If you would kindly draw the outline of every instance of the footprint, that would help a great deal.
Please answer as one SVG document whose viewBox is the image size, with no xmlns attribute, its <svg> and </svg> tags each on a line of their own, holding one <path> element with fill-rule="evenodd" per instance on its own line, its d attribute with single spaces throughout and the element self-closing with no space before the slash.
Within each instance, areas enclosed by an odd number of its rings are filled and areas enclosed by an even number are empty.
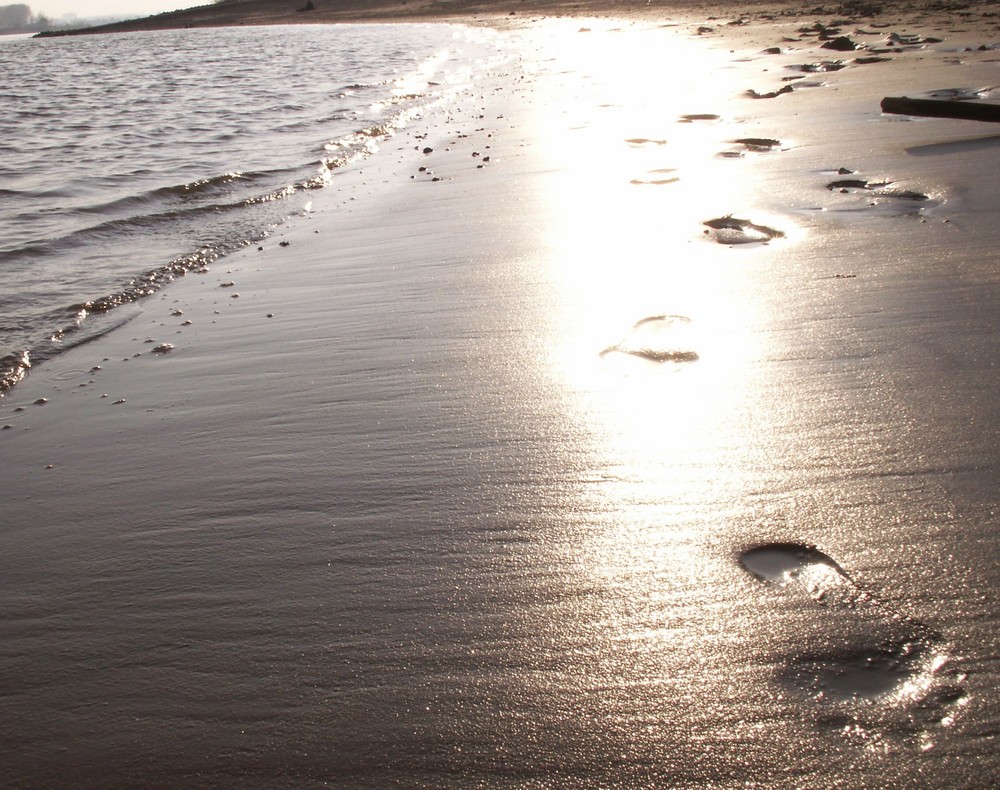
<svg viewBox="0 0 1000 790">
<path fill-rule="evenodd" d="M 967 101 L 993 98 L 996 93 L 1000 91 L 1000 87 L 990 87 L 986 88 L 946 88 L 927 91 L 926 95 L 932 98 L 939 99 L 959 101 Z"/>
<path fill-rule="evenodd" d="M 836 61 L 822 61 L 814 63 L 802 64 L 795 64 L 787 66 L 787 69 L 804 73 L 824 73 L 838 71 L 843 69 L 848 65 L 843 61 L 838 60 Z"/>
<path fill-rule="evenodd" d="M 711 230 L 706 230 L 705 234 L 709 235 L 718 243 L 728 245 L 759 243 L 765 243 L 776 238 L 782 238 L 786 235 L 781 231 L 764 225 L 756 224 L 749 220 L 737 218 L 730 215 L 724 217 L 712 219 L 704 222 Z"/>
<path fill-rule="evenodd" d="M 642 319 L 634 324 L 628 335 L 616 344 L 604 349 L 600 354 L 602 358 L 612 355 L 622 355 L 656 363 L 683 363 L 695 361 L 699 358 L 697 353 L 690 349 L 689 325 L 691 320 L 685 316 L 669 315 L 656 315 Z"/>
<path fill-rule="evenodd" d="M 867 725 L 892 724 L 893 729 L 917 740 L 923 749 L 931 738 L 927 728 L 936 724 L 950 726 L 960 708 L 968 702 L 968 696 L 960 684 L 963 675 L 949 668 L 948 646 L 942 635 L 921 622 L 893 611 L 869 592 L 856 584 L 837 562 L 814 546 L 788 542 L 760 544 L 741 553 L 738 559 L 743 568 L 761 582 L 822 606 L 824 630 L 810 643 L 786 657 L 775 678 L 780 685 L 805 693 L 815 700 L 845 707 Z"/>
<path fill-rule="evenodd" d="M 742 139 L 732 140 L 732 144 L 740 146 L 740 149 L 732 149 L 719 152 L 718 156 L 725 158 L 742 158 L 746 152 L 757 153 L 765 153 L 772 152 L 779 149 L 782 143 L 779 140 L 767 138 L 740 138 Z"/>
<path fill-rule="evenodd" d="M 699 121 L 712 121 L 719 120 L 720 116 L 716 114 L 687 114 L 681 116 L 678 121 L 680 123 L 691 123 Z"/>
<path fill-rule="evenodd" d="M 660 169 L 652 170 L 647 173 L 648 178 L 635 178 L 629 182 L 634 185 L 662 185 L 674 183 L 680 180 L 679 177 L 666 175 L 675 172 L 675 168 L 664 168 Z"/>
<path fill-rule="evenodd" d="M 781 141 L 769 138 L 741 138 L 733 141 L 734 144 L 743 145 L 746 149 L 754 151 L 763 152 L 772 151 L 781 146 Z"/>
<path fill-rule="evenodd" d="M 864 194 L 870 199 L 860 209 L 845 209 L 849 210 L 865 210 L 874 209 L 880 214 L 893 216 L 897 215 L 920 214 L 926 209 L 940 205 L 940 201 L 932 199 L 929 195 L 922 192 L 896 187 L 891 180 L 879 181 L 869 181 L 861 178 L 836 179 L 825 186 L 829 191 L 844 194 Z"/>
</svg>

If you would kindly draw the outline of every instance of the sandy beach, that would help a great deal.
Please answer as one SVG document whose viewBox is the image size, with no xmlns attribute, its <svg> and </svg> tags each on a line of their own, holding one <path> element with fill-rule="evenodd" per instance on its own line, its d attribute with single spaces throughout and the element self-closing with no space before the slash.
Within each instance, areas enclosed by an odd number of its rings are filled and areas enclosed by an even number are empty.
<svg viewBox="0 0 1000 790">
<path fill-rule="evenodd" d="M 480 75 L 382 143 L 375 156 L 338 170 L 310 207 L 263 240 L 138 301 L 124 324 L 35 368 L 0 400 L 0 488 L 6 491 L 0 559 L 6 786 L 287 787 L 985 787 L 1000 779 L 997 615 L 1000 305 L 999 127 L 991 123 L 882 114 L 886 95 L 996 102 L 1000 94 L 1000 20 L 993 5 L 851 14 L 851 7 L 780 16 L 781 10 L 529 2 L 497 30 L 513 59 Z M 479 22 L 494 6 L 444 2 L 421 10 Z M 340 21 L 319 2 L 307 21 Z M 363 3 L 336 12 L 367 19 Z"/>
</svg>

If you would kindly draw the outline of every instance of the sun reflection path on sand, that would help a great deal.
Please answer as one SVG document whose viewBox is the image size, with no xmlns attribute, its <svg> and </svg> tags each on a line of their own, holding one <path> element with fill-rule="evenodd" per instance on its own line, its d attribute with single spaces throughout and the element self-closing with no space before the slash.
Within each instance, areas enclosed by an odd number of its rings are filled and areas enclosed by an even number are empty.
<svg viewBox="0 0 1000 790">
<path fill-rule="evenodd" d="M 753 262 L 769 252 L 768 245 L 749 245 L 735 251 L 707 240 L 702 221 L 752 204 L 751 170 L 734 168 L 714 155 L 732 130 L 721 121 L 683 122 L 688 115 L 716 115 L 731 106 L 739 75 L 726 72 L 726 54 L 720 52 L 711 80 L 694 80 L 688 72 L 694 45 L 679 34 L 664 47 L 665 30 L 652 28 L 618 35 L 613 31 L 568 32 L 558 38 L 560 63 L 576 67 L 543 77 L 546 100 L 533 117 L 543 160 L 550 168 L 537 222 L 544 228 L 544 269 L 550 312 L 547 366 L 559 371 L 574 413 L 592 429 L 598 463 L 620 485 L 602 485 L 608 508 L 617 512 L 619 533 L 599 550 L 614 565 L 626 555 L 655 556 L 655 546 L 643 545 L 628 525 L 649 533 L 644 540 L 672 545 L 678 523 L 697 523 L 696 512 L 742 489 L 740 458 L 761 412 L 752 403 L 760 338 L 754 330 L 763 320 Z M 658 171 L 671 176 L 655 184 Z"/>
<path fill-rule="evenodd" d="M 560 73 L 532 73 L 537 101 L 532 131 L 541 192 L 532 202 L 541 247 L 530 285 L 545 292 L 538 363 L 561 392 L 566 420 L 582 426 L 589 442 L 581 476 L 561 500 L 563 535 L 549 536 L 545 549 L 564 570 L 561 577 L 538 582 L 540 595 L 561 597 L 563 603 L 542 626 L 552 635 L 574 627 L 587 636 L 596 687 L 620 683 L 606 714 L 652 722 L 652 740 L 694 730 L 753 728 L 753 716 L 726 702 L 737 674 L 755 671 L 739 664 L 740 636 L 731 619 L 738 574 L 714 551 L 747 489 L 746 470 L 765 443 L 767 411 L 760 402 L 761 327 L 768 318 L 755 265 L 790 239 L 732 249 L 705 237 L 703 220 L 754 207 L 750 168 L 735 169 L 714 154 L 733 133 L 724 120 L 684 122 L 684 115 L 723 113 L 738 90 L 725 68 L 725 53 L 717 53 L 719 71 L 697 84 L 686 71 L 692 45 L 679 34 L 665 47 L 663 29 L 579 32 L 567 29 L 539 40 L 539 47 L 558 46 Z"/>
</svg>

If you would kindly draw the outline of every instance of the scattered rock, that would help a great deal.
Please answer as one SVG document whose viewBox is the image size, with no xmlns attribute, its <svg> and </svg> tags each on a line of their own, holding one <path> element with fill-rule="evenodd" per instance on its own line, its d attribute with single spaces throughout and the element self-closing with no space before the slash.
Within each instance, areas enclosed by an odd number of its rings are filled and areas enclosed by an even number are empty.
<svg viewBox="0 0 1000 790">
<path fill-rule="evenodd" d="M 766 93 L 759 93 L 755 90 L 751 89 L 747 91 L 747 95 L 755 99 L 772 99 L 784 94 L 791 93 L 794 89 L 792 85 L 786 85 L 779 89 L 779 90 Z"/>
<path fill-rule="evenodd" d="M 855 42 L 848 37 L 844 36 L 840 36 L 824 42 L 821 46 L 821 48 L 837 51 L 856 51 L 859 47 Z"/>
</svg>

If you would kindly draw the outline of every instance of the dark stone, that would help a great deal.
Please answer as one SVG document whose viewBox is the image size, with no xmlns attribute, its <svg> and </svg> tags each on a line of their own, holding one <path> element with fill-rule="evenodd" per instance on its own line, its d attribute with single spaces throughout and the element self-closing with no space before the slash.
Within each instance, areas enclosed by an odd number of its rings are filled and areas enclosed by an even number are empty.
<svg viewBox="0 0 1000 790">
<path fill-rule="evenodd" d="M 841 36 L 821 44 L 822 48 L 838 51 L 854 51 L 858 49 L 858 45 L 849 38 L 845 36 Z"/>
</svg>

